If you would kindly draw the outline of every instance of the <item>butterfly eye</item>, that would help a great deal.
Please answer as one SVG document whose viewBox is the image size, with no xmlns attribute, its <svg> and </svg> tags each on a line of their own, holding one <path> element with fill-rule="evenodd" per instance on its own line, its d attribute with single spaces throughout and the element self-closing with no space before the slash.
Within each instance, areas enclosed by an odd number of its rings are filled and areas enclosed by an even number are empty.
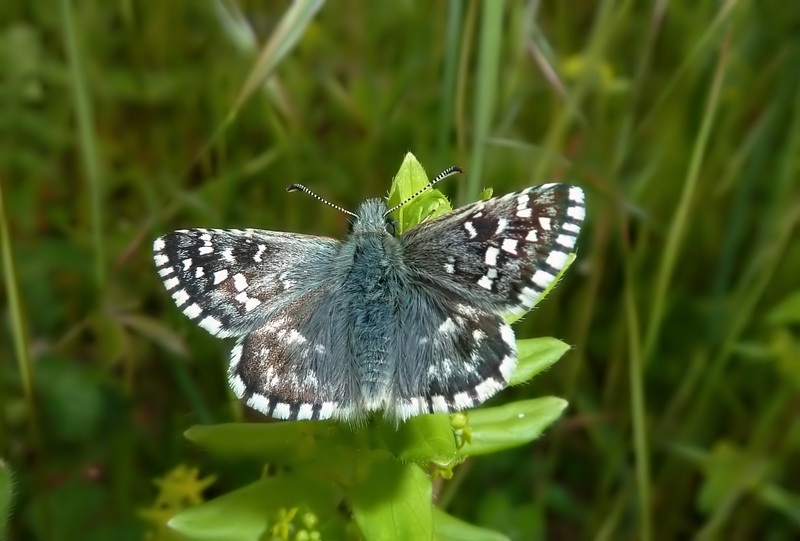
<svg viewBox="0 0 800 541">
<path fill-rule="evenodd" d="M 387 216 L 385 219 L 385 228 L 386 232 L 393 236 L 394 236 L 397 230 L 398 226 L 398 222 L 393 218 Z"/>
</svg>

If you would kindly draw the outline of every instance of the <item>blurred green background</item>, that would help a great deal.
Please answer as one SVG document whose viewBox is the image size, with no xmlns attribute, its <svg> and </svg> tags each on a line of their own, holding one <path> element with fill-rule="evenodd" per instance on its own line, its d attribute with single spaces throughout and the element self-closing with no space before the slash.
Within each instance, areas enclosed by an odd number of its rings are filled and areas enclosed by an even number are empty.
<svg viewBox="0 0 800 541">
<path fill-rule="evenodd" d="M 441 505 L 458 517 L 505 532 L 511 539 L 800 539 L 800 247 L 796 241 L 800 208 L 800 6 L 786 1 L 561 1 L 313 2 L 6 0 L 0 4 L 0 166 L 3 302 L 0 348 L 0 492 L 8 488 L 7 466 L 14 472 L 15 502 L 10 512 L 0 493 L 0 517 L 9 515 L 11 539 L 141 539 L 157 530 L 151 508 L 158 492 L 153 481 L 184 464 L 216 479 L 204 497 L 218 496 L 259 476 L 251 466 L 216 462 L 186 443 L 181 433 L 193 424 L 262 419 L 234 400 L 225 380 L 229 343 L 213 339 L 183 316 L 165 293 L 152 266 L 151 239 L 178 227 L 251 227 L 343 236 L 346 216 L 283 188 L 297 181 L 351 210 L 364 198 L 384 195 L 407 150 L 414 153 L 432 176 L 449 165 L 462 165 L 469 173 L 440 187 L 462 205 L 488 186 L 499 194 L 555 179 L 581 185 L 588 194 L 588 215 L 576 262 L 553 293 L 516 328 L 519 337 L 555 336 L 575 346 L 571 353 L 529 385 L 501 393 L 492 403 L 548 394 L 568 399 L 568 413 L 535 444 L 467 462 L 441 488 Z"/>
</svg>

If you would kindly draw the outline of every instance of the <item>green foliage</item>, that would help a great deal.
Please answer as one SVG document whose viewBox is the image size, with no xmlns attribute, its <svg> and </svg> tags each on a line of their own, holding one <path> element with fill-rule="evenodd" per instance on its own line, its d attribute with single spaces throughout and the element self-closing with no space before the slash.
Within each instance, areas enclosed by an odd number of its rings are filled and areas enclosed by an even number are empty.
<svg viewBox="0 0 800 541">
<path fill-rule="evenodd" d="M 11 514 L 12 504 L 12 499 L 14 491 L 13 482 L 13 475 L 7 464 L 0 460 L 0 541 L 4 541 L 7 537 L 8 523 Z"/>
<path fill-rule="evenodd" d="M 800 343 L 798 307 L 800 192 L 800 47 L 797 10 L 778 0 L 755 2 L 371 2 L 364 0 L 293 2 L 111 2 L 5 0 L 0 6 L 0 303 L 0 456 L 15 472 L 8 527 L 10 539 L 140 540 L 158 529 L 139 515 L 160 497 L 152 482 L 182 463 L 217 477 L 198 504 L 185 506 L 178 517 L 268 483 L 252 500 L 276 498 L 269 486 L 304 471 L 303 488 L 333 470 L 316 446 L 336 442 L 330 457 L 369 456 L 313 495 L 313 509 L 281 484 L 287 500 L 255 515 L 249 535 L 356 538 L 371 516 L 391 517 L 402 510 L 376 506 L 373 515 L 340 513 L 330 522 L 318 510 L 349 499 L 364 468 L 387 468 L 411 491 L 423 470 L 436 503 L 428 518 L 437 538 L 492 538 L 489 529 L 511 539 L 794 539 L 800 530 L 800 420 Z M 328 425 L 264 425 L 230 394 L 224 376 L 229 344 L 211 338 L 176 310 L 153 270 L 150 241 L 179 227 L 254 227 L 342 237 L 346 217 L 309 199 L 282 192 L 297 181 L 352 211 L 363 198 L 384 195 L 400 160 L 411 149 L 432 173 L 457 164 L 468 172 L 441 185 L 457 208 L 489 185 L 497 195 L 546 181 L 579 183 L 588 194 L 587 221 L 572 268 L 536 309 L 515 325 L 522 361 L 513 386 L 469 415 L 420 418 L 398 430 L 378 424 L 347 431 Z M 461 461 L 464 450 L 499 442 L 528 425 L 502 409 L 524 406 L 554 418 L 564 405 L 561 396 L 571 405 L 540 441 Z M 431 190 L 397 215 L 404 226 L 449 207 L 449 200 Z M 256 482 L 264 462 L 274 465 Z M 499 416 L 481 425 L 482 414 Z"/>
</svg>

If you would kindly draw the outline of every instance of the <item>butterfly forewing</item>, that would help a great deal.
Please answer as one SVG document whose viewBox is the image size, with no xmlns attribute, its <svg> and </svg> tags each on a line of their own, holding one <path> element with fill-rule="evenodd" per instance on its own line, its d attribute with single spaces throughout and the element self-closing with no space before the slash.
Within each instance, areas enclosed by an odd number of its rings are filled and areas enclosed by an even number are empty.
<svg viewBox="0 0 800 541">
<path fill-rule="evenodd" d="M 272 311 L 292 302 L 295 297 L 324 280 L 324 268 L 330 261 L 340 242 L 331 239 L 304 235 L 255 230 L 188 229 L 176 231 L 155 239 L 153 246 L 155 263 L 164 285 L 177 305 L 187 316 L 213 335 L 220 337 L 238 336 L 248 333 L 262 324 Z"/>
<path fill-rule="evenodd" d="M 566 265 L 570 254 L 575 251 L 577 237 L 585 214 L 583 191 L 579 188 L 562 184 L 547 184 L 485 201 L 475 203 L 410 230 L 403 236 L 406 262 L 428 280 L 465 297 L 477 306 L 518 315 L 528 311 Z"/>
</svg>

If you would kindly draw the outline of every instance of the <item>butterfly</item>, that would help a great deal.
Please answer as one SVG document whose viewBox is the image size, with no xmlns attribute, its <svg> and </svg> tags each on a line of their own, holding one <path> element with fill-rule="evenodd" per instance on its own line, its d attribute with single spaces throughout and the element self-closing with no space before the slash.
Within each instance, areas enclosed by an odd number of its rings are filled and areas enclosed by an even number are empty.
<svg viewBox="0 0 800 541">
<path fill-rule="evenodd" d="M 421 223 L 397 235 L 393 212 L 382 199 L 368 199 L 353 213 L 343 210 L 352 217 L 350 234 L 343 240 L 301 234 L 249 229 L 183 229 L 158 237 L 153 244 L 155 266 L 169 294 L 183 313 L 215 337 L 238 337 L 231 353 L 228 377 L 232 391 L 250 407 L 276 419 L 335 419 L 358 423 L 380 410 L 387 419 L 398 423 L 421 414 L 459 411 L 481 404 L 506 386 L 517 363 L 515 335 L 503 316 L 526 314 L 567 265 L 585 216 L 585 200 L 582 188 L 554 182 L 474 203 Z M 461 169 L 453 166 L 439 175 L 426 188 Z M 295 188 L 315 195 L 299 184 Z"/>
</svg>

